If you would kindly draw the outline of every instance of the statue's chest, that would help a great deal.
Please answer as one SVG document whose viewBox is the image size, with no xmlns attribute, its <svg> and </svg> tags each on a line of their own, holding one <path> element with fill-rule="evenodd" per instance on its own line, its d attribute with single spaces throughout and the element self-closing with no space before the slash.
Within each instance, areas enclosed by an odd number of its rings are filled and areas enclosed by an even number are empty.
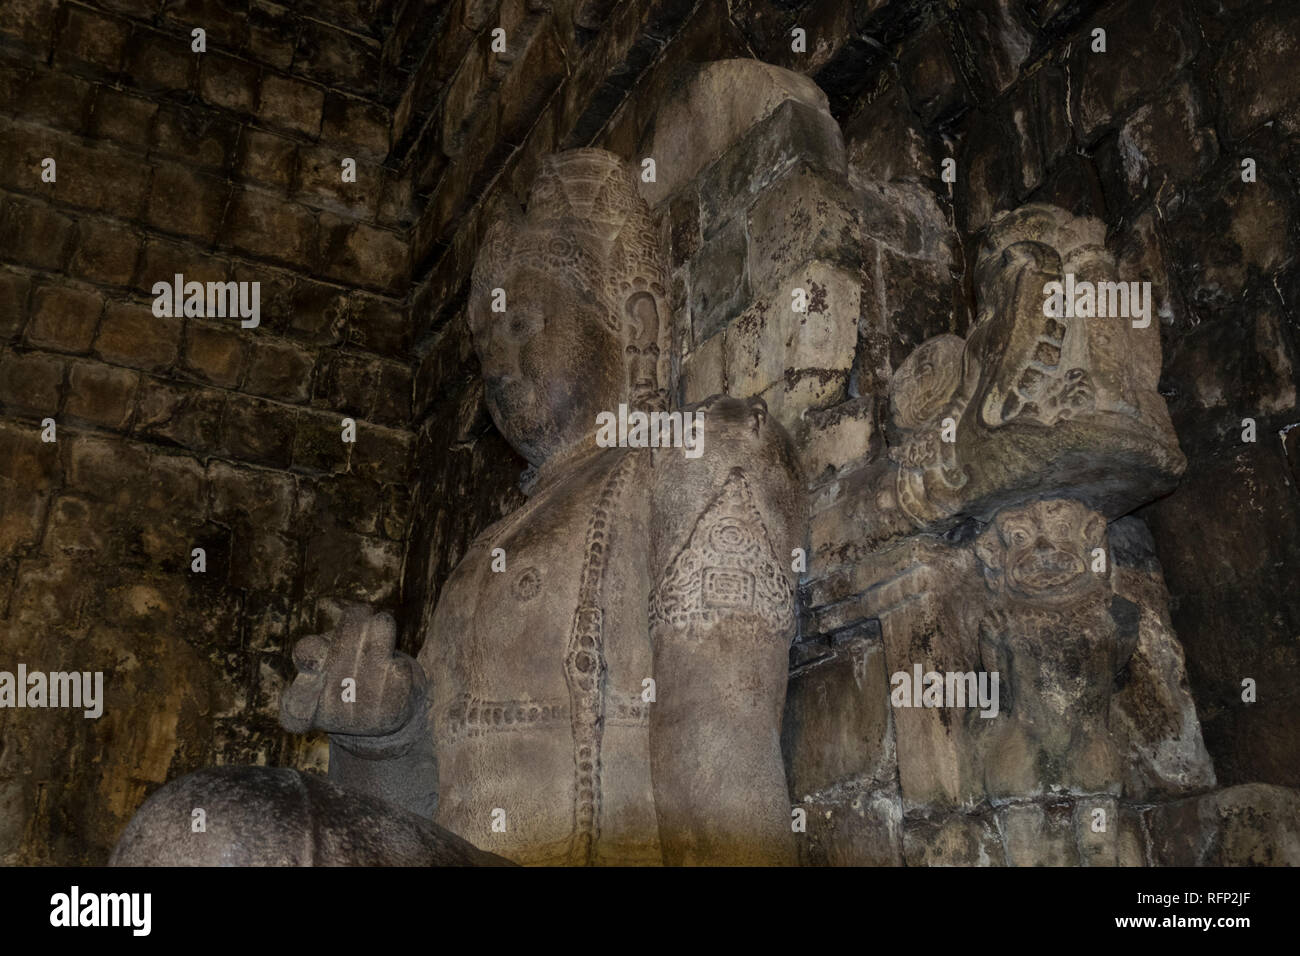
<svg viewBox="0 0 1300 956">
<path fill-rule="evenodd" d="M 474 612 L 461 619 L 457 634 L 439 635 L 448 651 L 449 677 L 462 692 L 493 699 L 568 699 L 571 675 L 566 674 L 577 628 L 590 629 L 597 619 L 600 664 L 608 678 L 637 687 L 650 666 L 646 607 L 648 596 L 646 496 L 643 487 L 632 483 L 633 463 L 624 461 L 622 467 L 599 469 L 557 488 L 475 543 L 457 574 L 457 593 L 446 596 Z"/>
</svg>

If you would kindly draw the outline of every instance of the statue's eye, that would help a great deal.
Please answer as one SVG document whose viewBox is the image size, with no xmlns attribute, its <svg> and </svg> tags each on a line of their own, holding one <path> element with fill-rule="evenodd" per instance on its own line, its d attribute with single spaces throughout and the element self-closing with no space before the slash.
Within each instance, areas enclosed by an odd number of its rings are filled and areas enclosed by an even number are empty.
<svg viewBox="0 0 1300 956">
<path fill-rule="evenodd" d="M 630 344 L 626 348 L 626 354 L 631 355 L 635 355 L 640 354 L 640 350 L 634 345 Z"/>
<path fill-rule="evenodd" d="M 660 350 L 658 346 L 654 344 L 651 344 L 644 350 L 645 354 L 651 355 L 656 357 L 660 354 Z"/>
<path fill-rule="evenodd" d="M 1020 545 L 1022 545 L 1028 541 L 1029 536 L 1027 532 L 1021 529 L 1018 529 L 1013 532 L 1012 537 L 1013 543 Z"/>
<path fill-rule="evenodd" d="M 517 312 L 510 319 L 507 327 L 510 336 L 516 340 L 521 341 L 528 339 L 542 327 L 543 323 L 539 316 L 531 312 Z"/>
</svg>

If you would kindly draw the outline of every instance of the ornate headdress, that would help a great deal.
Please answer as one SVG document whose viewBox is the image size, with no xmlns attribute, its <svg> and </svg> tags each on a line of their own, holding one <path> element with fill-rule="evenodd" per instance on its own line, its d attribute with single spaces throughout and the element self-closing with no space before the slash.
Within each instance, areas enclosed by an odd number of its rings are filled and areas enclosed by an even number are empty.
<svg viewBox="0 0 1300 956">
<path fill-rule="evenodd" d="M 471 290 L 478 301 L 501 283 L 507 273 L 527 266 L 574 281 L 583 292 L 592 294 L 605 307 L 606 325 L 617 336 L 625 332 L 627 302 L 639 293 L 650 293 L 660 305 L 661 324 L 667 325 L 666 267 L 649 209 L 639 194 L 632 172 L 617 156 L 604 150 L 588 148 L 553 154 L 545 159 L 532 187 L 526 215 L 514 206 L 488 228 L 474 269 Z"/>
</svg>

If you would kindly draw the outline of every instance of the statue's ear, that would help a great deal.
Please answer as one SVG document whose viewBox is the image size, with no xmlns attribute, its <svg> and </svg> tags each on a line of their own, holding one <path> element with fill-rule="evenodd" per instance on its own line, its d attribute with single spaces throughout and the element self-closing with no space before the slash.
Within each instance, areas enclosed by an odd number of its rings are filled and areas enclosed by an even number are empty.
<svg viewBox="0 0 1300 956">
<path fill-rule="evenodd" d="M 1107 524 L 1105 517 L 1095 512 L 1089 512 L 1086 518 L 1083 529 L 1084 541 L 1093 546 L 1099 546 L 1104 538 Z"/>
</svg>

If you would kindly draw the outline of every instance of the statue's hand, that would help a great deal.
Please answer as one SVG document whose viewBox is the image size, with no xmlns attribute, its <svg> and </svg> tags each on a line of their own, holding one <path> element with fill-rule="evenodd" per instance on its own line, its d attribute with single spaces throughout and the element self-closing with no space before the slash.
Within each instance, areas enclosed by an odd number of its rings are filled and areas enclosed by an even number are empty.
<svg viewBox="0 0 1300 956">
<path fill-rule="evenodd" d="M 395 650 L 397 628 L 391 615 L 358 605 L 347 608 L 332 635 L 312 635 L 297 642 L 292 654 L 299 673 L 281 700 L 281 723 L 289 732 L 304 733 L 311 729 L 357 736 L 382 736 L 397 730 L 410 716 L 415 697 L 423 686 L 423 674 L 416 660 Z"/>
</svg>

